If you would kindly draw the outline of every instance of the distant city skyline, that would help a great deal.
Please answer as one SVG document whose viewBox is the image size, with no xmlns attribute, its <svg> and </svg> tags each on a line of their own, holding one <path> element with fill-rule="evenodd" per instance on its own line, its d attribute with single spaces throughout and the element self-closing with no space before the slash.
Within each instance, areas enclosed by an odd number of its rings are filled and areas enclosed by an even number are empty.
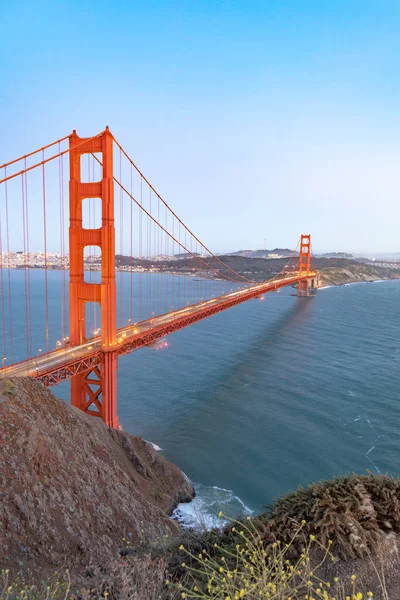
<svg viewBox="0 0 400 600">
<path fill-rule="evenodd" d="M 20 265 L 24 265 L 24 258 L 34 259 L 36 266 L 40 263 L 45 266 L 46 257 L 49 265 L 58 262 L 65 265 L 69 262 L 69 253 L 62 254 L 59 252 L 54 252 L 48 251 L 45 256 L 44 250 L 24 252 L 22 249 L 17 251 L 0 252 L 0 264 L 7 268 L 9 264 L 13 265 L 17 262 Z M 396 253 L 378 253 L 368 252 L 364 254 L 358 253 L 350 253 L 338 251 L 331 252 L 312 252 L 313 255 L 320 257 L 349 258 L 347 257 L 377 259 L 389 259 L 400 261 L 400 252 Z M 262 253 L 257 255 L 262 258 L 283 258 L 291 255 L 284 252 L 274 252 L 274 250 L 285 250 L 277 248 L 278 249 L 265 249 L 265 255 L 263 249 L 241 249 L 224 253 L 217 253 L 217 256 L 245 253 L 249 253 L 250 257 L 253 253 Z M 159 254 L 141 255 L 133 254 L 132 257 L 137 259 L 161 261 L 182 258 L 183 254 L 178 252 L 174 254 Z M 99 252 L 85 252 L 85 263 L 98 262 L 102 259 Z M 194 253 L 194 255 L 208 257 L 207 252 L 201 253 Z M 296 250 L 287 248 L 291 253 Z M 130 256 L 128 253 L 122 256 Z"/>
<path fill-rule="evenodd" d="M 0 119 L 1 133 L 0 164 L 71 132 L 74 127 L 82 137 L 98 133 L 107 123 L 143 171 L 186 224 L 216 253 L 266 247 L 294 247 L 301 233 L 311 233 L 314 252 L 389 253 L 400 252 L 400 174 L 400 78 L 400 3 L 392 1 L 344 0 L 328 3 L 312 0 L 289 2 L 254 0 L 199 0 L 191 3 L 180 0 L 157 0 L 107 3 L 103 0 L 56 2 L 22 0 L 2 7 Z M 31 222 L 32 248 L 38 249 L 42 224 Z M 50 231 L 49 248 L 56 248 L 57 233 Z M 20 218 L 12 207 L 10 220 Z M 4 208 L 0 196 L 0 220 Z"/>
</svg>

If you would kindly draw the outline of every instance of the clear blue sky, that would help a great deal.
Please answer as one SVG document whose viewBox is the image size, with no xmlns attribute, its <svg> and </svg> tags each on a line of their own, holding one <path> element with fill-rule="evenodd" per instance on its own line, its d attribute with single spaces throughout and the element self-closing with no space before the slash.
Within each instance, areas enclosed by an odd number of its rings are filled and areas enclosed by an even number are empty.
<svg viewBox="0 0 400 600">
<path fill-rule="evenodd" d="M 108 124 L 138 164 L 186 223 L 215 251 L 263 247 L 265 237 L 269 246 L 294 246 L 301 232 L 312 232 L 314 251 L 400 251 L 400 2 L 380 0 L 294 0 L 285 2 L 272 0 L 157 0 L 69 1 L 22 0 L 3 3 L 1 11 L 0 66 L 0 164 L 77 129 L 80 136 L 93 135 Z"/>
</svg>

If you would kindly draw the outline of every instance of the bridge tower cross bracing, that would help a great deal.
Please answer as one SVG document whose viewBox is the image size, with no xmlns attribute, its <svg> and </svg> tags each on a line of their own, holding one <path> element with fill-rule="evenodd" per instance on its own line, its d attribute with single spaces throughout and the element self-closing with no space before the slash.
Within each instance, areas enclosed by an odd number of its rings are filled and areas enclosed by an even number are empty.
<svg viewBox="0 0 400 600">
<path fill-rule="evenodd" d="M 70 182 L 69 186 L 70 216 L 69 238 L 70 268 L 69 294 L 70 300 L 70 345 L 75 346 L 85 343 L 86 337 L 86 322 L 85 307 L 87 302 L 95 302 L 100 305 L 101 315 L 102 363 L 81 374 L 75 375 L 71 380 L 71 404 L 91 415 L 98 416 L 110 427 L 119 427 L 117 412 L 117 355 L 115 351 L 116 335 L 116 300 L 115 255 L 114 194 L 113 167 L 113 136 L 107 127 L 102 134 L 95 138 L 80 138 L 75 132 L 69 137 L 70 153 Z M 101 250 L 101 283 L 90 283 L 85 281 L 84 272 L 84 254 L 86 246 L 98 246 Z M 82 202 L 89 198 L 100 198 L 102 209 L 102 226 L 97 229 L 83 229 L 82 212 Z M 101 153 L 102 179 L 97 182 L 81 182 L 81 156 L 93 153 Z"/>
<path fill-rule="evenodd" d="M 308 275 L 310 271 L 311 247 L 311 238 L 310 234 L 301 234 L 300 244 L 299 263 L 299 272 L 301 276 L 303 274 Z M 298 287 L 298 296 L 309 296 L 309 279 L 299 280 Z"/>
</svg>

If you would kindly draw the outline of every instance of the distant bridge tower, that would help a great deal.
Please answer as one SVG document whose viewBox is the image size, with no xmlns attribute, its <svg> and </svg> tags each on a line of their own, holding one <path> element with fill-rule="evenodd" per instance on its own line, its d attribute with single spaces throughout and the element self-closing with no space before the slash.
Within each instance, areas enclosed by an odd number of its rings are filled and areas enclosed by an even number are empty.
<svg viewBox="0 0 400 600">
<path fill-rule="evenodd" d="M 89 414 L 101 417 L 104 422 L 111 427 L 119 427 L 116 407 L 117 399 L 117 355 L 115 351 L 116 337 L 116 301 L 115 256 L 114 195 L 113 166 L 113 137 L 108 128 L 96 138 L 79 138 L 75 130 L 69 138 L 70 152 L 70 184 L 69 188 L 70 210 L 69 244 L 70 260 L 70 279 L 69 286 L 70 308 L 70 346 L 79 346 L 86 341 L 86 325 L 85 306 L 87 302 L 99 303 L 101 311 L 102 363 L 91 367 L 89 359 L 87 372 L 73 376 L 71 383 L 71 404 Z M 84 281 L 84 252 L 86 246 L 98 246 L 101 250 L 101 283 L 89 283 Z M 100 198 L 102 206 L 102 226 L 97 229 L 84 229 L 82 225 L 82 201 L 89 198 Z M 101 181 L 85 183 L 81 181 L 81 155 L 101 152 L 102 176 Z"/>
<path fill-rule="evenodd" d="M 301 234 L 300 244 L 299 265 L 299 273 L 302 274 L 308 275 L 310 271 L 311 245 L 311 238 L 310 234 Z M 299 280 L 298 287 L 298 296 L 309 296 L 309 279 Z M 314 287 L 313 283 L 311 287 Z"/>
</svg>

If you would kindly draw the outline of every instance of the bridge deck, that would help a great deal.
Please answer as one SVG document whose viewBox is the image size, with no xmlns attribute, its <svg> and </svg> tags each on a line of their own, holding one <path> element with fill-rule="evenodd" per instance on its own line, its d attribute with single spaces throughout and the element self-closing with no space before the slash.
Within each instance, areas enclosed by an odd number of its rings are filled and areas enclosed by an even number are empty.
<svg viewBox="0 0 400 600">
<path fill-rule="evenodd" d="M 203 319 L 234 306 L 285 286 L 292 285 L 306 279 L 311 280 L 317 277 L 317 272 L 310 272 L 307 276 L 291 275 L 272 281 L 268 281 L 234 292 L 182 308 L 172 312 L 121 328 L 117 332 L 115 350 L 119 356 L 129 353 L 136 349 L 156 341 L 163 337 Z M 103 352 L 101 337 L 95 337 L 87 340 L 84 344 L 72 347 L 64 347 L 0 369 L 0 378 L 15 376 L 31 376 L 42 381 L 47 385 L 53 385 L 101 364 Z"/>
</svg>

